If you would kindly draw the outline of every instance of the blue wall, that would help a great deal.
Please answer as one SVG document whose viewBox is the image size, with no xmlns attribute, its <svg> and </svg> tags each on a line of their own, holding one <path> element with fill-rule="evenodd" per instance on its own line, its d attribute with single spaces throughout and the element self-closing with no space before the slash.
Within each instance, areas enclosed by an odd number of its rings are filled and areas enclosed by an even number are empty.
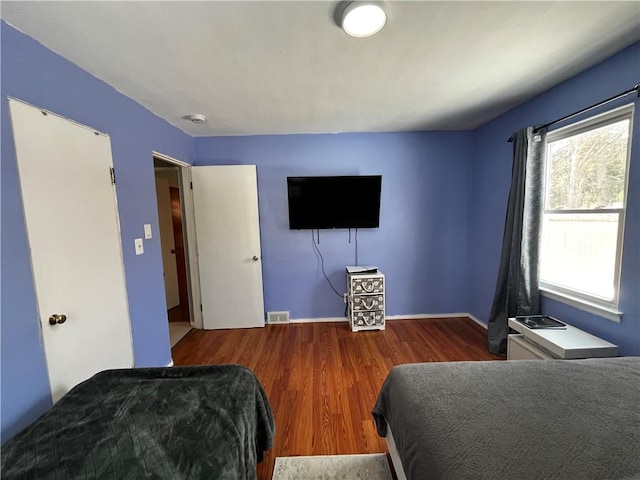
<svg viewBox="0 0 640 480">
<path fill-rule="evenodd" d="M 258 174 L 266 310 L 290 310 L 293 318 L 334 317 L 343 315 L 344 305 L 326 284 L 312 247 L 310 231 L 289 231 L 287 220 L 286 176 L 297 175 L 383 174 L 381 228 L 358 231 L 360 264 L 375 264 L 387 275 L 388 315 L 427 313 L 471 312 L 483 321 L 487 318 L 495 285 L 511 171 L 511 146 L 505 140 L 521 126 L 543 123 L 629 88 L 640 80 L 640 43 L 472 132 L 441 132 L 191 138 L 99 80 L 1 22 L 2 69 L 1 264 L 1 364 L 2 440 L 8 439 L 51 405 L 51 401 L 28 253 L 6 97 L 10 95 L 101 130 L 111 136 L 119 206 L 136 366 L 166 365 L 170 360 L 159 236 L 145 243 L 145 254 L 136 258 L 131 241 L 142 234 L 143 223 L 151 223 L 158 232 L 152 149 L 197 165 L 222 164 L 257 164 Z M 636 111 L 630 178 L 621 299 L 625 317 L 620 325 L 547 300 L 543 302 L 543 309 L 620 345 L 622 354 L 640 354 L 640 126 Z M 355 263 L 355 243 L 348 244 L 348 231 L 321 231 L 320 240 L 326 272 L 340 293 L 345 290 L 344 265 Z"/>
<path fill-rule="evenodd" d="M 195 138 L 195 165 L 234 164 L 257 164 L 265 303 L 266 311 L 289 310 L 292 318 L 336 317 L 345 315 L 343 300 L 334 293 L 324 279 L 312 246 L 310 231 L 289 230 L 286 176 L 382 174 L 380 228 L 358 230 L 358 255 L 360 264 L 376 265 L 386 276 L 387 315 L 467 312 L 467 250 L 468 218 L 471 184 L 472 132 L 409 133 L 383 133 Z M 325 271 L 339 293 L 345 292 L 345 265 L 355 264 L 355 243 L 348 244 L 348 230 L 320 230 L 320 248 L 324 259 Z"/>
<path fill-rule="evenodd" d="M 7 96 L 12 96 L 103 131 L 111 136 L 114 166 L 117 173 L 117 191 L 136 366 L 164 366 L 171 361 L 168 333 L 159 237 L 152 154 L 153 149 L 191 163 L 193 155 L 193 139 L 119 93 L 111 87 L 2 22 L 1 27 L 1 56 L 2 66 L 1 103 L 2 127 L 1 162 L 1 276 L 2 280 L 1 297 L 1 411 L 2 439 L 6 439 L 21 429 L 52 404 L 37 311 L 18 181 L 14 147 L 8 112 Z M 151 223 L 156 234 L 153 239 L 145 241 L 145 253 L 141 256 L 134 256 L 133 239 L 142 236 L 144 223 Z"/>
<path fill-rule="evenodd" d="M 475 130 L 475 156 L 472 175 L 473 186 L 470 246 L 471 268 L 471 297 L 472 313 L 483 321 L 487 320 L 492 302 L 498 268 L 512 165 L 512 145 L 506 141 L 514 131 L 526 126 L 543 124 L 615 95 L 636 85 L 640 80 L 640 44 L 635 44 L 607 60 Z M 619 345 L 621 354 L 640 356 L 640 102 L 636 96 L 629 96 L 589 113 L 586 117 L 635 101 L 636 106 L 629 178 L 627 214 L 624 243 L 620 300 L 620 308 L 625 314 L 620 324 L 610 321 L 546 298 L 542 302 L 543 313 L 559 317 L 574 325 Z M 586 118 L 584 116 L 573 118 L 571 122 Z M 566 123 L 552 126 L 557 129 Z"/>
</svg>

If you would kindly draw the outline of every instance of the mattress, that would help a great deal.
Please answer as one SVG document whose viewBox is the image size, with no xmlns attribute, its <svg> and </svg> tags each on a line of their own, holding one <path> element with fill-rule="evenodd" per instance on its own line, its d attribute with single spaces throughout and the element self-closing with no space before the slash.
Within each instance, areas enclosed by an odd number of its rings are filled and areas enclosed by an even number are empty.
<svg viewBox="0 0 640 480">
<path fill-rule="evenodd" d="M 437 363 L 401 365 L 393 368 L 384 382 L 373 410 L 378 432 L 384 438 L 389 424 L 408 480 L 466 479 L 640 479 L 640 356 L 610 359 Z"/>
<path fill-rule="evenodd" d="M 239 365 L 107 370 L 78 385 L 63 397 L 46 413 L 21 433 L 1 447 L 1 479 L 117 479 L 121 480 L 147 478 L 160 479 L 256 479 L 256 465 L 262 458 L 263 452 L 272 446 L 275 430 L 272 412 L 267 397 L 253 372 Z"/>
</svg>

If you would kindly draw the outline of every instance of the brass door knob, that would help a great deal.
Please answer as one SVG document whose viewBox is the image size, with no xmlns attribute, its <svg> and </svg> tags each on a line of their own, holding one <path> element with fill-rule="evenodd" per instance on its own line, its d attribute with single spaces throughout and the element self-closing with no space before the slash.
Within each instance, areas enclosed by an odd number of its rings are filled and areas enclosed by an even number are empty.
<svg viewBox="0 0 640 480">
<path fill-rule="evenodd" d="M 49 317 L 49 321 L 50 325 L 53 325 L 60 324 L 64 323 L 67 319 L 66 315 L 62 314 L 53 314 Z"/>
</svg>

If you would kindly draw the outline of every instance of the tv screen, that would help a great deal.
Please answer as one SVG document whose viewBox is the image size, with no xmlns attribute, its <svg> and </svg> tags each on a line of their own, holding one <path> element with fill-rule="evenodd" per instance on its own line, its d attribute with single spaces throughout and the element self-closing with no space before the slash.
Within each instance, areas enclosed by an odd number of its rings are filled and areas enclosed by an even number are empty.
<svg viewBox="0 0 640 480">
<path fill-rule="evenodd" d="M 290 229 L 322 229 L 345 228 L 379 228 L 380 195 L 382 179 L 380 175 L 368 176 L 361 176 L 325 176 L 303 177 L 287 177 L 289 214 L 289 223 Z"/>
</svg>

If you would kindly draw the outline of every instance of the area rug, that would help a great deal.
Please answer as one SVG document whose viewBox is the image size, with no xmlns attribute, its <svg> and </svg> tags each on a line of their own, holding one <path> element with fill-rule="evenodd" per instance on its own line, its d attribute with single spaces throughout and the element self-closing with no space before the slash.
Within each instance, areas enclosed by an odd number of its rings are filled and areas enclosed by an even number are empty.
<svg viewBox="0 0 640 480">
<path fill-rule="evenodd" d="M 386 454 L 362 454 L 357 455 L 311 456 L 287 457 L 276 457 L 272 480 L 349 480 L 353 479 L 362 480 L 393 480 L 387 460 Z"/>
</svg>

